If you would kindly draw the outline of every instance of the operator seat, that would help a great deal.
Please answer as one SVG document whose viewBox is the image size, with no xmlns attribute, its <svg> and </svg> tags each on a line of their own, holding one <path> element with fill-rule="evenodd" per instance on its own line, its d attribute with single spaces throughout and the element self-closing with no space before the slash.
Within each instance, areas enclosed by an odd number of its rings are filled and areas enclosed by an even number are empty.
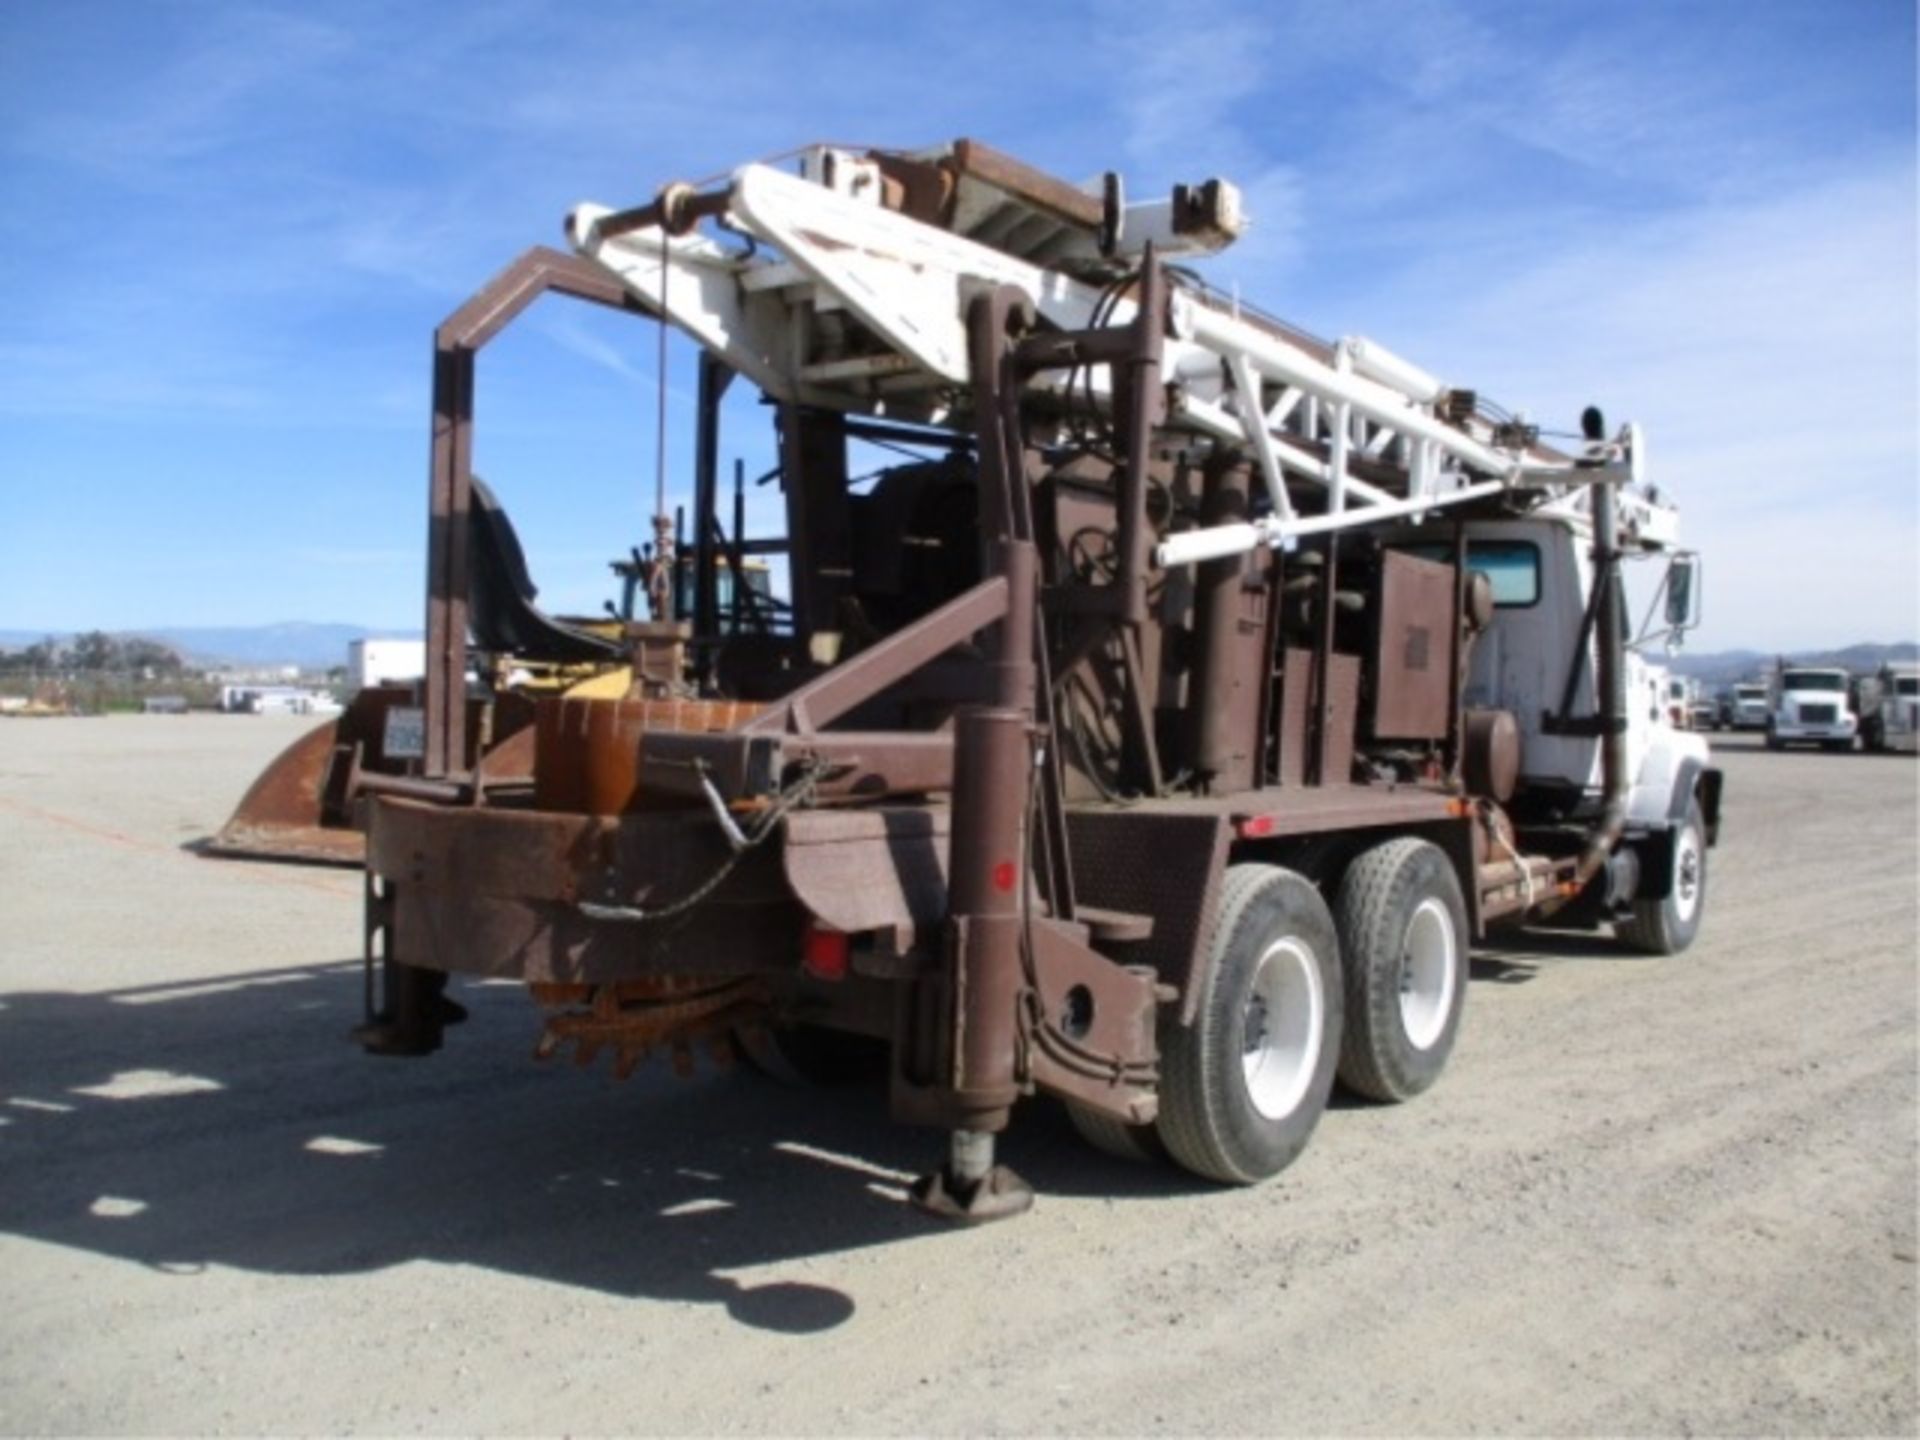
<svg viewBox="0 0 1920 1440">
<path fill-rule="evenodd" d="M 469 532 L 468 623 L 474 645 L 483 651 L 525 657 L 552 663 L 618 662 L 626 658 L 622 646 L 552 618 L 533 603 L 538 593 L 530 578 L 523 551 L 509 517 L 487 485 L 477 475 L 472 477 Z"/>
</svg>

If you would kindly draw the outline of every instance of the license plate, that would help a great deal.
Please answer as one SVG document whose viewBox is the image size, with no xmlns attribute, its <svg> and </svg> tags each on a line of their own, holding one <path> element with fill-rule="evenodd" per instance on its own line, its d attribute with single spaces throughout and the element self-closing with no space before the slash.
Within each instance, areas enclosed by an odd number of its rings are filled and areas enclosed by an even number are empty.
<svg viewBox="0 0 1920 1440">
<path fill-rule="evenodd" d="M 424 710 L 412 707 L 397 707 L 386 710 L 382 746 L 383 754 L 390 759 L 422 758 L 424 754 Z"/>
</svg>

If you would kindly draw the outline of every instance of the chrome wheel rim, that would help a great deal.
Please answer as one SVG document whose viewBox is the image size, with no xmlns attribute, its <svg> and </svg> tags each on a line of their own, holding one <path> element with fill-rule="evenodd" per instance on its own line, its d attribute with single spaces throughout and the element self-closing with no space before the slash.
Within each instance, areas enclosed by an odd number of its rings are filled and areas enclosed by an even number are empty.
<svg viewBox="0 0 1920 1440">
<path fill-rule="evenodd" d="M 1399 992 L 1400 1016 L 1407 1041 L 1415 1050 L 1427 1051 L 1442 1037 L 1449 1017 L 1459 963 L 1457 938 L 1451 914 L 1441 900 L 1429 897 L 1418 906 L 1410 917 L 1402 949 Z"/>
<path fill-rule="evenodd" d="M 1682 829 L 1676 846 L 1673 893 L 1676 914 L 1682 922 L 1690 922 L 1698 910 L 1704 882 L 1704 856 L 1697 831 L 1690 825 Z"/>
<path fill-rule="evenodd" d="M 1271 943 L 1257 963 L 1243 1018 L 1242 1057 L 1244 1085 L 1253 1109 L 1269 1120 L 1282 1120 L 1297 1110 L 1311 1085 L 1324 1043 L 1325 1003 L 1318 962 L 1310 946 L 1294 936 Z"/>
</svg>

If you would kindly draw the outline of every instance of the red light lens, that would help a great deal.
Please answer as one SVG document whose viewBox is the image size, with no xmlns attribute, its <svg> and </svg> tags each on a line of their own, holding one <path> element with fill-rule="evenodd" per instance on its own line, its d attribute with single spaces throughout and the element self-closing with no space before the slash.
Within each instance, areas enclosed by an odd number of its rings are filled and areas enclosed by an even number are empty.
<svg viewBox="0 0 1920 1440">
<path fill-rule="evenodd" d="M 1017 878 L 1016 866 L 1010 861 L 1002 861 L 993 868 L 992 881 L 996 889 L 1004 893 L 1010 892 L 1014 889 Z"/>
<path fill-rule="evenodd" d="M 843 981 L 847 976 L 849 967 L 850 937 L 846 933 L 810 923 L 803 935 L 802 965 L 805 971 L 814 978 L 825 981 Z"/>
</svg>

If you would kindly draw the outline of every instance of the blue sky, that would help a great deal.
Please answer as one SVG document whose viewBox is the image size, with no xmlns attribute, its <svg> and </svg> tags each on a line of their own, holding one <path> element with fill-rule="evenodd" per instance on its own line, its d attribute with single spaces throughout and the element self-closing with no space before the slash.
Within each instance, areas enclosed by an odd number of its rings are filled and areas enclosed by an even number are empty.
<svg viewBox="0 0 1920 1440">
<path fill-rule="evenodd" d="M 430 330 L 445 313 L 528 243 L 554 243 L 574 202 L 637 203 L 670 178 L 696 178 L 814 139 L 905 146 L 972 134 L 1072 179 L 1119 167 L 1136 197 L 1218 173 L 1243 185 L 1257 230 L 1212 270 L 1267 308 L 1324 334 L 1367 333 L 1439 374 L 1566 427 L 1588 401 L 1646 426 L 1654 469 L 1708 558 L 1708 618 L 1696 646 L 1800 647 L 1917 633 L 1915 8 L 1906 0 L 1787 3 L 1362 3 L 691 6 L 532 3 L 246 5 L 80 1 L 0 6 L 0 629 L 341 620 L 394 629 L 420 624 Z M 642 537 L 651 502 L 655 336 L 647 325 L 547 300 L 482 358 L 477 462 L 511 506 L 548 603 L 593 610 L 610 592 L 604 563 Z M 727 454 L 765 456 L 763 426 L 744 395 L 729 413 Z M 692 357 L 676 346 L 669 384 L 691 388 Z M 678 421 L 668 434 L 676 475 L 691 453 Z"/>
</svg>

